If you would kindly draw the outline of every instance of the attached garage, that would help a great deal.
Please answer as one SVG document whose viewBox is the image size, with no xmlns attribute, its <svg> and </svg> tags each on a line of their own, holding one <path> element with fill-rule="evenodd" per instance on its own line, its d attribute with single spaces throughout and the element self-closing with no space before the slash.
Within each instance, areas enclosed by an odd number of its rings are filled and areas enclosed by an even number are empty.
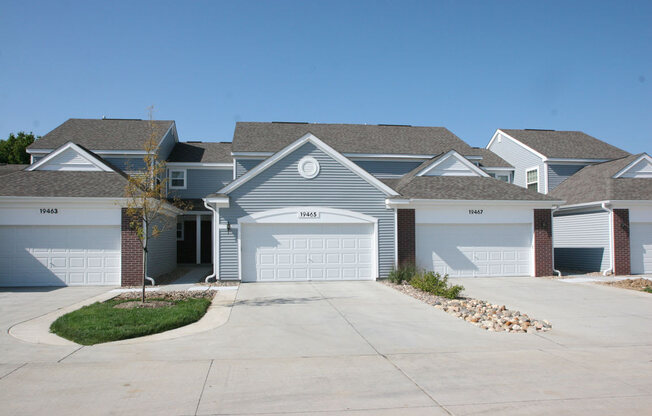
<svg viewBox="0 0 652 416">
<path fill-rule="evenodd" d="M 415 213 L 415 259 L 418 267 L 454 277 L 528 276 L 534 275 L 533 210 L 530 208 L 511 208 L 499 205 L 478 205 L 473 206 L 469 205 L 417 209 Z"/>
<path fill-rule="evenodd" d="M 528 276 L 532 274 L 532 224 L 484 224 L 480 225 L 458 224 L 421 224 L 416 226 L 416 257 L 418 266 L 430 270 L 455 277 L 462 276 L 482 277 L 487 276 Z"/>
<path fill-rule="evenodd" d="M 644 222 L 634 222 L 630 224 L 630 244 L 631 266 L 631 274 L 652 274 L 652 223 Z"/>
<path fill-rule="evenodd" d="M 0 226 L 0 286 L 52 286 L 75 285 L 120 285 L 121 247 L 121 235 L 119 226 L 50 226 Z"/>
</svg>

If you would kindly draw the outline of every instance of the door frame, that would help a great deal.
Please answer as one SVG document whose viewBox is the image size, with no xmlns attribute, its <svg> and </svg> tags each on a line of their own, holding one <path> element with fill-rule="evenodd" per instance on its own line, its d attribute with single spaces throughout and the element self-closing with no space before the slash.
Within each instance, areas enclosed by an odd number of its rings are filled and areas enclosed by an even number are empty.
<svg viewBox="0 0 652 416">
<path fill-rule="evenodd" d="M 373 263 L 372 276 L 377 279 L 379 271 L 378 226 L 378 219 L 368 215 L 353 211 L 326 207 L 314 206 L 296 206 L 277 209 L 266 210 L 242 217 L 238 219 L 237 247 L 238 253 L 238 278 L 242 282 L 242 236 L 244 232 L 244 228 L 252 226 L 256 224 L 348 224 L 373 224 L 373 244 L 372 251 Z M 315 218 L 305 218 L 300 215 L 301 212 L 315 212 L 319 215 Z"/>
</svg>

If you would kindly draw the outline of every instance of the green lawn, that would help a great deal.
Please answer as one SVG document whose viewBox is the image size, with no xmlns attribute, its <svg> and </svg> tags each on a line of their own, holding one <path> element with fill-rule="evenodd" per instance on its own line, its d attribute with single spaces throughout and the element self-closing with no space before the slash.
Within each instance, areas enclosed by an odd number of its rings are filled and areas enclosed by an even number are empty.
<svg viewBox="0 0 652 416">
<path fill-rule="evenodd" d="M 86 306 L 80 309 L 62 316 L 52 323 L 50 331 L 62 337 L 83 345 L 89 345 L 143 336 L 158 333 L 190 324 L 200 319 L 206 312 L 212 300 L 205 298 L 195 298 L 177 301 L 173 301 L 174 305 L 169 307 L 148 309 L 144 308 L 128 309 L 117 309 L 112 306 L 129 300 L 111 300 Z"/>
<path fill-rule="evenodd" d="M 647 287 L 642 290 L 649 293 L 652 293 L 652 287 Z"/>
</svg>

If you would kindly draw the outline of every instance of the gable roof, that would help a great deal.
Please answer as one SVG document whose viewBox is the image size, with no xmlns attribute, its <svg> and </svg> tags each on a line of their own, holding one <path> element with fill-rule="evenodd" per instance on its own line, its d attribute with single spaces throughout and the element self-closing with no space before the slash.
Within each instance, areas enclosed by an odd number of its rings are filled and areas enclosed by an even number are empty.
<svg viewBox="0 0 652 416">
<path fill-rule="evenodd" d="M 119 173 L 113 172 L 91 171 L 18 171 L 4 176 L 0 184 L 0 196 L 47 197 L 123 197 L 127 183 L 127 179 Z"/>
<path fill-rule="evenodd" d="M 407 174 L 412 174 L 414 171 L 414 176 L 423 176 L 448 159 L 453 158 L 457 160 L 465 166 L 469 171 L 474 173 L 478 176 L 486 177 L 489 176 L 488 174 L 461 155 L 454 150 L 450 150 L 444 154 L 435 157 L 430 160 L 423 163 L 419 166 L 418 170 L 413 170 Z"/>
<path fill-rule="evenodd" d="M 625 151 L 584 133 L 580 131 L 531 130 L 503 129 L 499 130 L 546 157 L 551 158 L 578 159 L 614 159 L 627 156 L 629 153 Z"/>
<path fill-rule="evenodd" d="M 210 198 L 226 195 L 239 187 L 267 169 L 306 143 L 310 142 L 326 154 L 346 167 L 354 173 L 387 195 L 394 196 L 399 194 L 384 183 L 332 148 L 312 134 L 308 133 L 291 143 L 287 146 L 265 160 L 246 173 L 227 185 L 216 193 L 208 196 Z"/>
<path fill-rule="evenodd" d="M 42 168 L 48 165 L 51 161 L 56 160 L 58 156 L 69 150 L 73 151 L 90 164 L 99 170 L 107 172 L 116 171 L 117 169 L 111 165 L 105 160 L 94 153 L 83 147 L 71 142 L 68 142 L 56 149 L 27 168 L 28 171 L 43 170 Z"/>
<path fill-rule="evenodd" d="M 22 164 L 6 164 L 2 163 L 4 164 L 0 164 L 0 176 L 6 175 L 14 172 L 22 170 L 28 166 L 30 165 Z"/>
<path fill-rule="evenodd" d="M 643 155 L 643 154 L 632 155 L 619 159 L 611 161 L 587 166 L 568 178 L 555 188 L 550 194 L 555 197 L 564 199 L 568 205 L 590 202 L 610 200 L 652 200 L 652 178 L 612 178 L 616 174 Z"/>
<path fill-rule="evenodd" d="M 93 150 L 134 150 L 143 151 L 146 141 L 150 138 L 150 120 L 114 119 L 77 119 L 71 118 L 28 146 L 28 150 L 49 150 L 57 148 L 70 141 Z M 156 136 L 159 142 L 173 125 L 175 121 L 153 121 Z"/>
<path fill-rule="evenodd" d="M 230 163 L 234 160 L 231 155 L 231 142 L 178 142 L 173 149 L 168 158 L 167 162 L 204 163 Z"/>
<path fill-rule="evenodd" d="M 471 147 L 447 129 L 443 127 L 432 127 L 377 125 L 343 124 L 256 122 L 238 122 L 235 129 L 232 148 L 232 152 L 276 152 L 309 133 L 314 135 L 340 153 L 378 154 L 434 155 L 450 149 L 455 149 L 463 154 Z"/>
</svg>

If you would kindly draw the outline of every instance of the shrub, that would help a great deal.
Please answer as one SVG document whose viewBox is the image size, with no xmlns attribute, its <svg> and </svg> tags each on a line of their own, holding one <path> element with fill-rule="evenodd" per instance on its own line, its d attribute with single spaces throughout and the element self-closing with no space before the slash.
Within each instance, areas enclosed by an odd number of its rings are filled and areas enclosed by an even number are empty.
<svg viewBox="0 0 652 416">
<path fill-rule="evenodd" d="M 388 276 L 389 281 L 396 284 L 401 284 L 404 282 L 408 282 L 418 273 L 416 266 L 413 264 L 405 264 L 396 268 L 392 268 L 392 269 Z"/>
<path fill-rule="evenodd" d="M 442 276 L 438 273 L 434 273 L 431 271 L 426 272 L 418 272 L 410 281 L 411 285 L 416 288 L 435 295 L 444 297 L 450 299 L 456 299 L 464 289 L 464 287 L 460 285 L 450 285 L 448 282 L 448 275 Z"/>
</svg>

